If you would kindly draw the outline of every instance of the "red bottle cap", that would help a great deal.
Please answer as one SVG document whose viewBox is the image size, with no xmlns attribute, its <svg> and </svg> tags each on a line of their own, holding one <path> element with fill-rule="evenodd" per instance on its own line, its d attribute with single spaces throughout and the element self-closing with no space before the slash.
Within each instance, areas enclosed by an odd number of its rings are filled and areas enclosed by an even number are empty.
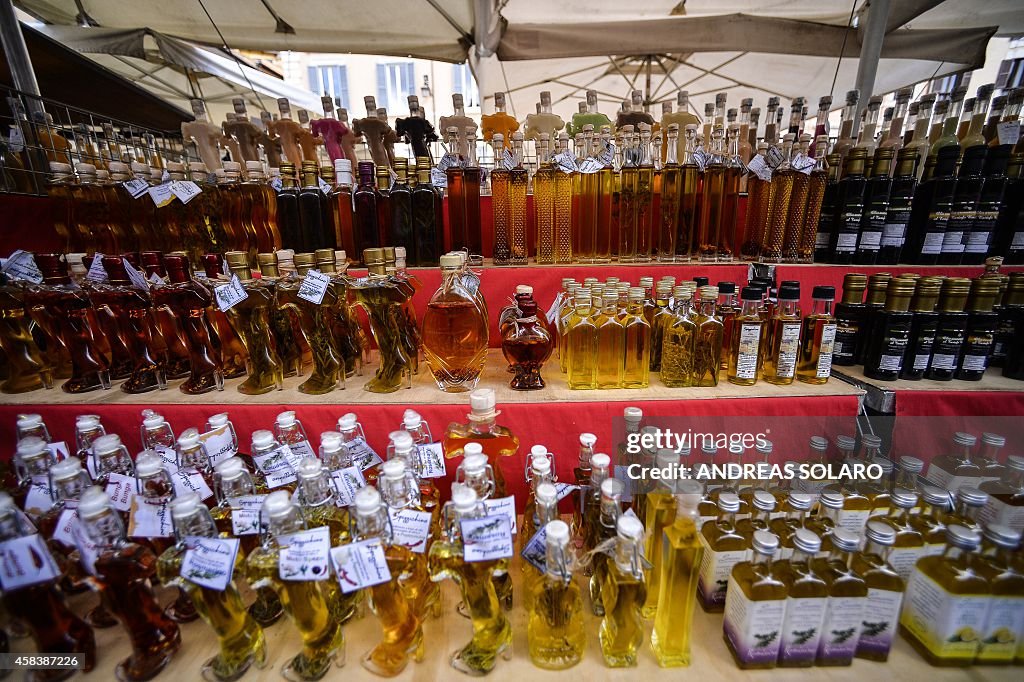
<svg viewBox="0 0 1024 682">
<path fill-rule="evenodd" d="M 222 274 L 221 256 L 218 254 L 212 253 L 209 253 L 202 255 L 201 260 L 206 276 L 211 279 L 215 279 L 218 275 Z"/>
<path fill-rule="evenodd" d="M 183 283 L 189 281 L 192 277 L 191 265 L 185 255 L 167 255 L 162 258 L 167 271 L 167 275 L 170 283 Z"/>
<path fill-rule="evenodd" d="M 121 256 L 103 256 L 102 261 L 103 267 L 107 274 L 109 283 L 117 285 L 129 285 L 130 283 L 125 267 L 125 259 Z"/>
<path fill-rule="evenodd" d="M 44 284 L 55 285 L 70 284 L 71 280 L 68 271 L 67 263 L 63 260 L 60 254 L 52 253 L 38 253 L 34 255 L 36 263 L 42 274 Z"/>
<path fill-rule="evenodd" d="M 141 259 L 144 271 L 147 277 L 155 273 L 157 276 L 162 277 L 166 276 L 165 265 L 165 260 L 161 251 L 145 251 L 141 253 Z"/>
</svg>

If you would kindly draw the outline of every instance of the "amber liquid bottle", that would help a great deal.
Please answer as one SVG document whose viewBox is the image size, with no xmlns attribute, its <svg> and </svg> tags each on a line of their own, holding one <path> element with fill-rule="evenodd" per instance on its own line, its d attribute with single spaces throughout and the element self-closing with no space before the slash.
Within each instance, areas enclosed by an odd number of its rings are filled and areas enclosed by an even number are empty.
<svg viewBox="0 0 1024 682">
<path fill-rule="evenodd" d="M 504 137 L 496 132 L 492 138 L 492 146 L 494 154 L 494 166 L 490 174 L 492 205 L 493 237 L 493 257 L 495 265 L 505 265 L 510 264 L 511 254 L 511 242 L 509 208 L 509 190 L 510 172 L 506 165 Z"/>
<path fill-rule="evenodd" d="M 513 135 L 513 152 L 515 159 L 515 165 L 509 172 L 509 178 L 507 200 L 511 255 L 510 260 L 511 264 L 524 265 L 528 262 L 527 224 L 526 207 L 526 193 L 528 181 L 528 173 L 523 164 L 524 159 L 523 150 L 523 134 L 516 131 Z"/>
<path fill-rule="evenodd" d="M 538 168 L 533 178 L 534 225 L 536 233 L 536 250 L 535 257 L 538 264 L 554 264 L 554 198 L 556 174 L 560 172 L 551 162 L 549 136 L 545 133 L 541 133 L 537 142 Z"/>
<path fill-rule="evenodd" d="M 724 185 L 721 224 L 719 235 L 717 261 L 728 262 L 737 257 L 744 238 L 742 225 L 738 224 L 739 210 L 739 198 L 742 181 L 743 164 L 739 156 L 739 127 L 730 123 L 728 131 L 725 180 Z"/>
<path fill-rule="evenodd" d="M 812 311 L 804 320 L 800 336 L 800 352 L 798 357 L 796 374 L 799 381 L 812 384 L 825 384 L 830 377 L 837 330 L 836 318 L 832 314 L 832 306 L 835 294 L 834 287 L 828 286 L 815 286 L 812 295 Z"/>
<path fill-rule="evenodd" d="M 765 180 L 755 174 L 751 174 L 747 179 L 748 196 L 745 223 L 743 230 L 743 241 L 738 250 L 739 257 L 746 261 L 757 260 L 760 256 L 761 246 L 765 239 L 765 233 L 768 217 L 768 209 L 770 200 L 771 184 L 770 180 Z M 757 145 L 757 153 L 752 163 L 758 165 L 765 164 L 765 154 L 768 148 L 767 143 L 762 142 Z"/>
<path fill-rule="evenodd" d="M 772 175 L 764 238 L 760 248 L 760 258 L 767 262 L 781 262 L 783 257 L 783 248 L 790 205 L 792 198 L 794 183 L 798 172 L 790 165 L 795 135 L 787 134 L 783 136 L 782 161 L 780 165 Z"/>
<path fill-rule="evenodd" d="M 612 156 L 602 158 L 603 167 L 598 171 L 598 184 L 597 233 L 594 262 L 606 263 L 611 261 L 614 246 L 617 242 L 618 220 L 615 210 L 617 205 L 616 184 L 618 177 L 612 164 Z M 610 143 L 610 134 L 607 128 L 602 130 L 601 138 L 602 150 L 602 156 Z"/>
<path fill-rule="evenodd" d="M 788 385 L 793 382 L 800 345 L 800 334 L 802 323 L 798 309 L 800 292 L 797 286 L 781 286 L 778 295 L 778 303 L 774 315 L 768 322 L 770 330 L 765 350 L 763 378 L 770 383 L 780 385 Z"/>
</svg>

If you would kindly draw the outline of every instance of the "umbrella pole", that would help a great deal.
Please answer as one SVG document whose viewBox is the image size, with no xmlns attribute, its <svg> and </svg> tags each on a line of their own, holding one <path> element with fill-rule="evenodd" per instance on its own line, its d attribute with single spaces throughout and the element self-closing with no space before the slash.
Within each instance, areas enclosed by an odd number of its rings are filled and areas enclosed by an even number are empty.
<svg viewBox="0 0 1024 682">
<path fill-rule="evenodd" d="M 867 102 L 873 92 L 879 59 L 887 26 L 890 6 L 890 0 L 871 0 L 867 7 L 863 25 L 864 26 L 855 87 L 859 90 L 862 102 Z"/>
</svg>

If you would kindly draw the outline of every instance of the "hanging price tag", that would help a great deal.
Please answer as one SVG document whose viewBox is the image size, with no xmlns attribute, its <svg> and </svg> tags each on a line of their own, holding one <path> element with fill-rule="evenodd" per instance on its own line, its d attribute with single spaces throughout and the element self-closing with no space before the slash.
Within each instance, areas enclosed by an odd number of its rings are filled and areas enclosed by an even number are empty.
<svg viewBox="0 0 1024 682">
<path fill-rule="evenodd" d="M 709 160 L 709 156 L 702 148 L 698 148 L 693 153 L 691 158 L 701 171 L 703 172 L 705 169 Z"/>
<path fill-rule="evenodd" d="M 579 167 L 579 172 L 585 174 L 591 174 L 599 172 L 604 166 L 599 160 L 593 157 L 587 157 Z"/>
<path fill-rule="evenodd" d="M 330 540 L 328 527 L 319 527 L 313 529 L 279 537 L 278 542 L 281 547 L 279 557 L 279 578 L 288 581 L 321 581 L 329 578 L 329 562 Z"/>
<path fill-rule="evenodd" d="M 315 269 L 307 272 L 301 283 L 297 296 L 300 298 L 318 305 L 321 304 L 329 286 L 331 281 L 329 276 Z"/>
<path fill-rule="evenodd" d="M 52 442 L 46 445 L 48 449 L 54 458 L 55 461 L 62 461 L 69 456 L 68 448 L 64 441 L 57 442 Z"/>
<path fill-rule="evenodd" d="M 248 297 L 248 294 L 237 276 L 233 274 L 227 284 L 221 285 L 214 288 L 214 294 L 219 308 L 223 313 Z"/>
<path fill-rule="evenodd" d="M 555 483 L 556 493 L 556 501 L 560 501 L 577 491 L 580 487 L 576 485 L 567 483 Z"/>
<path fill-rule="evenodd" d="M 363 438 L 357 437 L 356 439 L 343 445 L 348 451 L 352 465 L 357 466 L 360 470 L 364 471 L 383 462 L 381 458 Z"/>
<path fill-rule="evenodd" d="M 118 473 L 112 473 L 108 475 L 108 482 L 106 488 L 106 492 L 111 501 L 113 508 L 119 511 L 130 511 L 132 501 L 136 492 L 136 478 Z"/>
<path fill-rule="evenodd" d="M 166 282 L 158 275 L 154 272 L 149 276 L 148 280 L 150 284 L 157 285 L 162 285 Z"/>
<path fill-rule="evenodd" d="M 181 567 L 181 577 L 200 586 L 219 591 L 224 591 L 231 582 L 240 544 L 237 538 L 214 538 L 189 536 L 185 540 L 186 548 Z"/>
<path fill-rule="evenodd" d="M 511 532 L 513 534 L 517 534 L 515 499 L 513 495 L 508 497 L 484 500 L 483 503 L 489 516 L 503 516 L 508 519 Z"/>
<path fill-rule="evenodd" d="M 447 176 L 445 172 L 436 167 L 430 169 L 430 176 L 431 184 L 436 187 L 445 188 L 447 187 Z"/>
<path fill-rule="evenodd" d="M 354 465 L 346 468 L 341 469 L 331 472 L 331 476 L 335 483 L 335 487 L 338 495 L 337 505 L 341 507 L 347 507 L 353 505 L 356 492 L 367 485 L 360 469 Z"/>
<path fill-rule="evenodd" d="M 757 154 L 751 161 L 746 168 L 764 182 L 771 182 L 772 170 L 768 166 L 763 155 Z"/>
<path fill-rule="evenodd" d="M 10 279 L 24 281 L 35 284 L 41 283 L 44 279 L 34 259 L 34 255 L 30 252 L 22 250 L 15 250 L 6 260 L 0 270 Z"/>
<path fill-rule="evenodd" d="M 614 144 L 608 141 L 598 157 L 603 166 L 610 166 L 614 160 L 615 148 Z"/>
<path fill-rule="evenodd" d="M 461 166 L 459 158 L 456 154 L 450 152 L 444 154 L 439 161 L 436 168 L 443 173 L 448 169 L 454 167 Z"/>
<path fill-rule="evenodd" d="M 37 517 L 43 515 L 52 508 L 54 503 L 52 491 L 49 485 L 48 477 L 44 476 L 33 476 L 26 495 L 24 505 L 24 509 L 27 514 Z"/>
<path fill-rule="evenodd" d="M 1020 123 L 1017 121 L 1002 122 L 997 124 L 997 136 L 1000 145 L 1015 145 L 1020 138 Z"/>
<path fill-rule="evenodd" d="M 170 175 L 169 171 L 165 168 L 162 173 L 161 176 L 161 180 L 159 180 L 163 183 L 168 182 L 170 179 Z"/>
<path fill-rule="evenodd" d="M 352 543 L 331 549 L 330 555 L 338 581 L 343 593 L 348 594 L 361 589 L 388 582 L 392 577 L 386 561 L 382 544 L 379 538 L 373 538 L 368 540 Z"/>
<path fill-rule="evenodd" d="M 105 282 L 108 278 L 105 270 L 102 265 L 103 253 L 96 252 L 93 257 L 91 264 L 86 276 L 88 280 L 96 282 Z"/>
<path fill-rule="evenodd" d="M 125 270 L 132 285 L 140 290 L 149 292 L 150 284 L 143 273 L 138 270 L 129 263 L 125 262 Z"/>
<path fill-rule="evenodd" d="M 78 523 L 77 510 L 66 507 L 59 516 L 53 532 L 52 539 L 69 548 L 74 548 L 76 544 L 74 533 L 74 526 Z"/>
<path fill-rule="evenodd" d="M 442 445 L 441 443 L 432 443 L 418 446 L 419 468 L 418 474 L 420 478 L 442 478 L 446 476 L 446 468 Z"/>
<path fill-rule="evenodd" d="M 393 533 L 393 543 L 401 545 L 416 553 L 424 553 L 431 530 L 430 526 L 432 518 L 430 512 L 406 509 L 388 509 Z"/>
<path fill-rule="evenodd" d="M 172 473 L 178 470 L 177 453 L 173 448 L 162 445 L 157 445 L 152 449 L 160 456 L 164 466 L 168 471 Z"/>
<path fill-rule="evenodd" d="M 257 466 L 265 475 L 268 488 L 276 488 L 296 481 L 294 466 L 298 464 L 298 459 L 294 458 L 291 450 L 288 445 L 282 445 L 272 451 L 263 455 L 253 456 L 253 460 Z"/>
<path fill-rule="evenodd" d="M 174 533 L 171 515 L 167 504 L 151 504 L 136 496 L 133 500 L 129 514 L 129 521 L 127 533 L 127 537 L 142 538 L 172 537 Z"/>
<path fill-rule="evenodd" d="M 244 535 L 257 535 L 260 531 L 260 510 L 266 495 L 251 495 L 232 498 L 228 501 L 231 507 L 232 529 L 232 534 L 237 536 Z"/>
<path fill-rule="evenodd" d="M 325 196 L 330 194 L 332 190 L 331 185 L 323 180 L 322 178 L 318 177 L 318 185 L 320 190 Z"/>
<path fill-rule="evenodd" d="M 765 161 L 770 168 L 774 170 L 781 164 L 784 159 L 783 152 L 776 146 L 770 146 L 765 155 Z"/>
<path fill-rule="evenodd" d="M 215 467 L 221 462 L 235 455 L 236 453 L 232 434 L 227 424 L 218 428 L 200 435 L 200 440 L 204 445 L 208 454 L 211 466 Z"/>
<path fill-rule="evenodd" d="M 168 183 L 150 187 L 148 190 L 149 195 L 157 207 L 161 208 L 169 204 L 175 197 L 171 189 L 171 185 Z"/>
<path fill-rule="evenodd" d="M 179 496 L 188 492 L 195 492 L 203 502 L 213 496 L 213 492 L 203 477 L 199 472 L 180 469 L 171 475 L 172 482 L 174 486 L 176 495 Z"/>
<path fill-rule="evenodd" d="M 792 167 L 798 171 L 807 175 L 809 175 L 816 165 L 815 159 L 809 157 L 803 154 L 797 154 L 791 161 Z"/>
<path fill-rule="evenodd" d="M 500 165 L 507 170 L 511 170 L 517 166 L 516 156 L 510 150 L 506 148 L 503 153 L 501 160 Z"/>
<path fill-rule="evenodd" d="M 138 178 L 133 178 L 133 179 L 121 182 L 122 187 L 135 199 L 137 199 L 148 193 L 150 186 L 145 180 Z"/>
<path fill-rule="evenodd" d="M 539 529 L 529 540 L 520 553 L 522 558 L 540 571 L 542 575 L 546 572 L 546 526 Z"/>
<path fill-rule="evenodd" d="M 507 517 L 503 515 L 461 520 L 461 527 L 464 549 L 464 559 L 468 562 L 491 561 L 503 558 L 511 558 L 513 554 L 513 543 L 511 530 Z"/>
<path fill-rule="evenodd" d="M 99 553 L 99 549 L 95 543 L 89 538 L 87 533 L 79 522 L 76 516 L 71 526 L 71 533 L 74 539 L 74 545 L 78 549 L 81 563 L 83 567 L 89 574 L 96 575 L 95 563 Z"/>
<path fill-rule="evenodd" d="M 578 169 L 575 157 L 570 152 L 566 151 L 553 157 L 553 161 L 562 173 L 569 173 L 576 172 Z"/>
<path fill-rule="evenodd" d="M 280 176 L 275 176 L 270 179 L 269 184 L 276 192 L 282 191 L 283 187 L 282 181 Z"/>
<path fill-rule="evenodd" d="M 190 181 L 175 181 L 169 184 L 172 192 L 183 204 L 187 204 L 193 199 L 202 193 L 202 189 L 197 183 Z"/>
<path fill-rule="evenodd" d="M 8 147 L 12 154 L 20 154 L 24 149 L 24 135 L 19 126 L 11 126 L 9 133 Z"/>
<path fill-rule="evenodd" d="M 39 533 L 15 538 L 0 543 L 0 586 L 6 592 L 27 586 L 46 582 L 57 579 L 60 575 L 60 570 L 49 551 L 44 539 Z"/>
</svg>

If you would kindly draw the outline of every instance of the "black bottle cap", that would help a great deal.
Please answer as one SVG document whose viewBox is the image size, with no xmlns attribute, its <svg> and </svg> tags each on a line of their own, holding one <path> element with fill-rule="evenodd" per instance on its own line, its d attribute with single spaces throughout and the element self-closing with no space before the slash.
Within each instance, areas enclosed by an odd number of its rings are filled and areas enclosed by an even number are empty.
<svg viewBox="0 0 1024 682">
<path fill-rule="evenodd" d="M 983 167 L 988 149 L 987 145 L 976 145 L 967 149 L 964 153 L 961 165 L 959 171 L 959 176 L 980 175 Z"/>
<path fill-rule="evenodd" d="M 835 287 L 833 286 L 818 285 L 813 288 L 812 295 L 813 299 L 824 299 L 835 300 Z"/>
<path fill-rule="evenodd" d="M 778 296 L 779 300 L 790 301 L 795 301 L 800 299 L 800 291 L 799 286 L 783 285 L 779 290 Z"/>
<path fill-rule="evenodd" d="M 799 289 L 801 283 L 797 280 L 785 280 L 781 282 L 780 287 L 793 286 Z"/>
<path fill-rule="evenodd" d="M 754 286 L 747 286 L 742 289 L 741 295 L 742 301 L 760 301 L 762 298 L 762 289 Z"/>
<path fill-rule="evenodd" d="M 954 175 L 956 164 L 960 155 L 960 145 L 950 145 L 939 150 L 937 157 L 937 162 L 932 177 L 950 176 Z"/>
<path fill-rule="evenodd" d="M 984 170 L 984 175 L 988 176 L 995 175 L 1005 175 L 1012 149 L 1012 145 L 1007 144 L 989 148 L 985 161 Z"/>
<path fill-rule="evenodd" d="M 735 294 L 736 290 L 736 286 L 734 282 L 719 281 L 717 285 L 720 294 Z"/>
<path fill-rule="evenodd" d="M 709 285 L 709 277 L 704 277 L 699 276 L 693 278 L 693 281 L 696 282 L 698 287 L 705 286 Z"/>
</svg>

